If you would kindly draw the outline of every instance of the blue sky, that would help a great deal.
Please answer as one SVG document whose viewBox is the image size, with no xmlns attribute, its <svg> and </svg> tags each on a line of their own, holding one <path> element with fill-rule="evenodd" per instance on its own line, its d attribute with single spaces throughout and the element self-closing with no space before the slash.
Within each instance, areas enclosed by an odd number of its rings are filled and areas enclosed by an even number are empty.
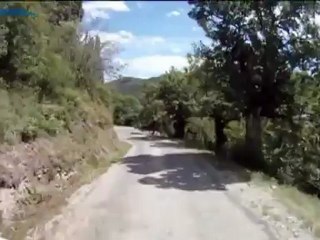
<svg viewBox="0 0 320 240">
<path fill-rule="evenodd" d="M 187 53 L 192 51 L 191 45 L 193 42 L 208 41 L 204 35 L 203 30 L 199 28 L 196 22 L 189 18 L 187 14 L 190 8 L 187 2 L 163 1 L 148 1 L 91 1 L 82 3 L 85 13 L 83 21 L 83 29 L 93 35 L 99 35 L 102 41 L 112 42 L 119 50 L 115 58 L 117 61 L 127 66 L 122 70 L 122 75 L 146 78 L 159 75 L 165 72 L 172 66 L 179 68 L 186 66 L 187 62 L 185 57 Z"/>
</svg>

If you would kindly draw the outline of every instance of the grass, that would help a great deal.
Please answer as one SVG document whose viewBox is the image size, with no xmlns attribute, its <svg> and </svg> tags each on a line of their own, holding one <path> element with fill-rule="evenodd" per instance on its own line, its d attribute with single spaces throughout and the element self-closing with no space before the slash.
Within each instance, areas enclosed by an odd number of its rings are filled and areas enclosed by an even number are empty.
<svg viewBox="0 0 320 240">
<path fill-rule="evenodd" d="M 57 212 L 65 203 L 65 199 L 80 186 L 91 181 L 106 170 L 110 164 L 121 158 L 129 146 L 125 143 L 119 143 L 112 129 L 112 115 L 106 106 L 99 101 L 92 101 L 88 94 L 75 90 L 64 88 L 57 99 L 39 103 L 34 89 L 12 90 L 7 90 L 0 87 L 0 147 L 2 152 L 10 151 L 11 146 L 20 145 L 24 142 L 28 142 L 40 152 L 34 153 L 42 162 L 31 161 L 27 163 L 33 191 L 22 195 L 22 199 L 17 204 L 23 211 L 16 215 L 11 226 L 0 225 L 0 231 L 9 239 L 17 240 L 23 239 L 30 228 L 44 222 Z M 35 164 L 43 164 L 53 176 L 53 181 L 47 184 L 42 184 L 31 176 Z M 55 179 L 58 167 L 65 173 L 77 173 L 68 180 Z M 43 148 L 36 144 L 42 142 Z M 50 175 L 46 174 L 42 180 Z"/>
<path fill-rule="evenodd" d="M 126 152 L 130 149 L 131 145 L 125 142 L 120 142 L 119 151 L 117 151 L 110 155 L 109 156 L 107 160 L 97 161 L 88 162 L 83 165 L 80 170 L 81 174 L 81 185 L 88 183 L 89 183 L 93 180 L 98 176 L 105 172 L 111 164 L 118 162 L 124 156 Z"/>
<path fill-rule="evenodd" d="M 287 185 L 281 185 L 277 184 L 275 180 L 263 174 L 259 173 L 253 173 L 252 176 L 253 182 L 257 185 L 264 187 L 269 187 L 274 186 L 272 193 L 274 197 L 286 206 L 290 213 L 291 213 L 303 221 L 304 227 L 309 228 L 317 238 L 320 238 L 320 201 L 318 197 L 301 192 L 296 187 Z"/>
<path fill-rule="evenodd" d="M 274 191 L 274 195 L 283 203 L 285 204 L 292 213 L 298 217 L 303 220 L 305 227 L 310 228 L 316 237 L 320 237 L 320 201 L 318 197 L 306 194 L 301 192 L 297 189 L 295 187 L 282 185 L 277 187 Z"/>
</svg>

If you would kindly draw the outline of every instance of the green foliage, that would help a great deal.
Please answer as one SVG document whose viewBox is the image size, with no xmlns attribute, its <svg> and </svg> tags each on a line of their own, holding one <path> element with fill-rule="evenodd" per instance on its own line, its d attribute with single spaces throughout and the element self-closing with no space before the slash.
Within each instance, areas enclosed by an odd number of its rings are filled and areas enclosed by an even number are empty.
<svg viewBox="0 0 320 240">
<path fill-rule="evenodd" d="M 144 87 L 144 95 L 142 103 L 144 107 L 140 116 L 143 125 L 146 126 L 154 122 L 158 124 L 162 130 L 166 129 L 166 134 L 169 136 L 173 136 L 179 138 L 183 138 L 184 134 L 184 130 L 186 123 L 186 119 L 192 116 L 192 112 L 196 111 L 197 105 L 194 98 L 195 94 L 195 88 L 191 85 L 187 75 L 173 68 L 168 73 L 164 75 L 161 81 L 156 84 L 151 84 Z M 169 130 L 172 126 L 174 130 L 173 133 Z"/>
<path fill-rule="evenodd" d="M 113 81 L 109 82 L 108 85 L 109 86 L 116 91 L 122 94 L 135 96 L 139 99 L 141 99 L 143 94 L 143 90 L 145 86 L 146 85 L 155 84 L 161 80 L 163 76 L 158 76 L 160 77 L 154 77 L 146 79 L 137 78 L 131 77 L 121 77 L 120 79 Z"/>
<path fill-rule="evenodd" d="M 181 137 L 185 134 L 185 138 L 200 142 L 202 146 L 219 152 L 225 144 L 229 149 L 231 158 L 248 167 L 265 171 L 282 182 L 295 185 L 308 192 L 320 194 L 319 173 L 320 173 L 319 148 L 320 136 L 319 125 L 320 107 L 319 82 L 320 44 L 319 29 L 314 20 L 314 13 L 320 13 L 319 3 L 279 2 L 231 2 L 211 1 L 209 2 L 195 2 L 189 16 L 198 22 L 212 42 L 207 46 L 201 43 L 195 46 L 194 53 L 187 56 L 189 65 L 183 73 L 172 68 L 159 82 L 144 87 L 141 103 L 143 107 L 139 115 L 139 120 L 143 126 L 166 132 L 168 136 Z"/>
<path fill-rule="evenodd" d="M 265 117 L 273 119 L 291 115 L 293 110 L 294 94 L 292 90 L 291 75 L 297 68 L 310 71 L 312 75 L 318 71 L 320 55 L 319 47 L 320 45 L 319 26 L 315 24 L 314 13 L 320 10 L 318 3 L 284 2 L 279 1 L 267 2 L 257 2 L 253 1 L 237 2 L 206 1 L 192 3 L 193 7 L 189 14 L 202 28 L 213 44 L 207 46 L 203 44 L 199 46 L 197 54 L 204 59 L 207 73 L 212 80 L 211 86 L 222 95 L 222 102 L 227 102 L 241 113 L 246 122 L 246 143 L 257 150 L 257 154 L 261 153 L 262 140 L 261 117 Z"/>
<path fill-rule="evenodd" d="M 245 135 L 245 125 L 244 121 L 231 121 L 226 125 L 225 132 L 229 140 L 230 145 L 231 144 L 235 144 L 243 139 Z"/>
<path fill-rule="evenodd" d="M 191 117 L 187 119 L 187 123 L 185 128 L 185 132 L 186 132 L 185 136 L 187 140 L 193 140 L 200 143 L 200 145 L 212 150 L 214 145 L 215 140 L 215 136 L 214 131 L 215 133 L 215 128 L 214 121 L 211 119 L 207 117 L 203 118 L 195 117 Z"/>
<path fill-rule="evenodd" d="M 320 194 L 319 175 L 320 171 L 318 158 L 319 154 L 320 129 L 319 122 L 320 107 L 319 82 L 320 44 L 319 27 L 315 22 L 315 13 L 320 14 L 320 3 L 284 2 L 279 1 L 267 2 L 258 2 L 252 1 L 234 2 L 208 1 L 191 3 L 193 7 L 189 14 L 192 19 L 196 20 L 212 41 L 209 45 L 200 44 L 195 47 L 195 54 L 188 56 L 190 66 L 188 75 L 196 85 L 198 96 L 197 101 L 200 106 L 200 114 L 214 118 L 216 122 L 216 140 L 225 134 L 231 147 L 231 157 L 238 162 L 249 167 L 266 171 L 283 183 L 293 184 L 306 191 Z"/>
<path fill-rule="evenodd" d="M 1 101 L 0 128 L 0 142 L 16 143 L 20 141 L 31 141 L 40 136 L 53 136 L 68 131 L 72 131 L 73 125 L 83 122 L 90 125 L 97 124 L 102 128 L 113 123 L 106 109 L 112 106 L 112 95 L 104 81 L 104 67 L 111 69 L 112 62 L 104 63 L 101 56 L 105 46 L 98 37 L 83 36 L 78 30 L 83 11 L 81 2 L 68 1 L 66 2 L 42 2 L 38 4 L 23 2 L 8 2 L 0 4 L 2 8 L 12 8 L 21 7 L 37 13 L 37 17 L 1 17 L 0 22 L 1 29 L 0 74 L 0 97 Z"/>
<path fill-rule="evenodd" d="M 295 107 L 296 114 L 292 122 L 286 121 L 277 121 L 269 122 L 265 129 L 264 140 L 264 147 L 265 159 L 268 165 L 268 170 L 271 175 L 275 175 L 282 182 L 295 185 L 308 192 L 320 194 L 319 176 L 320 170 L 320 163 L 318 158 L 320 153 L 319 142 L 320 137 L 319 124 L 319 86 L 313 78 L 303 73 L 299 73 L 294 76 L 294 80 L 296 84 Z"/>
<path fill-rule="evenodd" d="M 113 113 L 114 123 L 118 125 L 134 126 L 138 126 L 139 124 L 138 117 L 139 119 L 139 114 L 141 110 L 141 105 L 139 101 L 139 100 L 134 97 L 129 95 L 125 95 L 117 94 L 114 98 L 114 108 Z"/>
</svg>

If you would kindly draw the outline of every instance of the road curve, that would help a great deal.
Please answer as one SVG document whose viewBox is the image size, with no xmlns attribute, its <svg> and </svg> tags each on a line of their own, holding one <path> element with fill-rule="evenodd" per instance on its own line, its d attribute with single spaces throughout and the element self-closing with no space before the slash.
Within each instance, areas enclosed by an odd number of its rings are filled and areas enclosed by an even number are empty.
<svg viewBox="0 0 320 240">
<path fill-rule="evenodd" d="M 219 169 L 208 162 L 212 160 L 212 155 L 203 151 L 185 148 L 177 142 L 158 138 L 150 138 L 140 131 L 125 127 L 115 127 L 119 137 L 132 143 L 132 147 L 121 163 L 115 164 L 104 174 L 91 184 L 86 187 L 78 197 L 74 197 L 74 202 L 69 209 L 69 213 L 55 229 L 47 239 L 106 240 L 246 240 L 264 240 L 275 239 L 264 223 L 251 214 L 249 210 L 239 204 L 236 198 L 228 193 L 228 184 L 236 184 L 235 179 L 219 177 Z"/>
</svg>

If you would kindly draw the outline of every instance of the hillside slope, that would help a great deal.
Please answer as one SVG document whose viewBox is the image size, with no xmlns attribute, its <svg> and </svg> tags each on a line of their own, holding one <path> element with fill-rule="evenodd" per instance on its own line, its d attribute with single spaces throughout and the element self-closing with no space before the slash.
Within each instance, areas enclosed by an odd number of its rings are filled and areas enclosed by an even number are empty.
<svg viewBox="0 0 320 240">
<path fill-rule="evenodd" d="M 72 191 L 104 170 L 121 154 L 122 145 L 113 129 L 112 106 L 113 95 L 103 79 L 101 51 L 103 47 L 99 38 L 86 36 L 82 39 L 77 29 L 82 19 L 82 2 L 71 1 L 67 3 L 57 2 L 26 3 L 6 2 L 0 4 L 3 9 L 17 8 L 26 9 L 36 13 L 38 17 L 2 17 L 0 33 L 3 38 L 0 44 L 0 182 L 0 235 L 13 240 L 23 239 L 28 229 L 39 222 L 57 208 Z"/>
<path fill-rule="evenodd" d="M 142 91 L 142 89 L 145 84 L 156 83 L 160 81 L 162 77 L 163 76 L 157 76 L 159 77 L 154 77 L 146 79 L 131 77 L 123 77 L 119 80 L 111 81 L 108 85 L 115 90 L 123 94 L 133 95 L 134 96 L 139 97 Z"/>
</svg>

